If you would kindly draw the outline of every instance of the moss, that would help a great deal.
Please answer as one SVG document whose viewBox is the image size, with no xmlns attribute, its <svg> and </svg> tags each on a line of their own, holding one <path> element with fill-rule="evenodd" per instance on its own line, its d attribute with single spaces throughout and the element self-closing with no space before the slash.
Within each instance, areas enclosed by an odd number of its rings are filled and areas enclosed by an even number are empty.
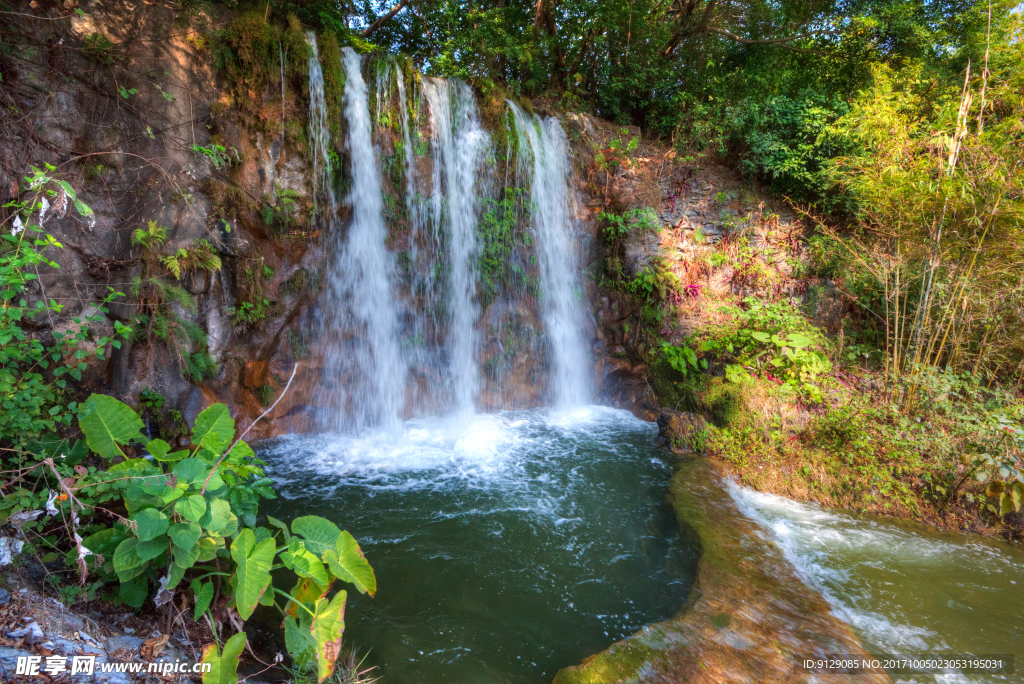
<svg viewBox="0 0 1024 684">
<path fill-rule="evenodd" d="M 328 111 L 328 123 L 331 136 L 336 140 L 340 137 L 341 105 L 344 94 L 345 80 L 341 65 L 341 52 L 337 36 L 332 32 L 325 32 L 318 38 L 319 58 L 323 75 L 326 106 Z"/>
<path fill-rule="evenodd" d="M 749 380 L 741 384 L 730 382 L 722 377 L 715 377 L 702 374 L 683 376 L 661 358 L 649 364 L 650 376 L 649 380 L 661 405 L 706 415 L 719 428 L 731 427 L 735 428 L 747 422 L 748 414 L 746 407 L 745 396 L 755 381 Z"/>
<path fill-rule="evenodd" d="M 553 684 L 602 684 L 635 679 L 644 665 L 659 654 L 654 648 L 638 641 L 628 640 L 614 645 L 607 650 L 585 660 L 580 666 L 564 668 L 558 672 L 553 680 Z"/>
<path fill-rule="evenodd" d="M 725 378 L 716 377 L 709 379 L 704 388 L 696 397 L 698 406 L 709 414 L 713 423 L 719 427 L 726 427 L 734 424 L 741 415 L 743 409 L 742 400 L 742 385 L 726 382 Z"/>
<path fill-rule="evenodd" d="M 287 19 L 287 28 L 283 30 L 281 37 L 281 44 L 287 55 L 286 60 L 286 68 L 290 74 L 301 77 L 303 88 L 308 89 L 308 73 L 309 47 L 299 19 L 294 15 L 289 15 Z"/>
<path fill-rule="evenodd" d="M 279 293 L 284 294 L 297 294 L 301 292 L 308 286 L 310 279 L 310 274 L 306 269 L 300 268 L 287 278 L 278 288 Z"/>
<path fill-rule="evenodd" d="M 254 394 L 259 402 L 263 407 L 267 407 L 273 402 L 275 393 L 272 386 L 264 384 L 255 390 Z"/>
<path fill-rule="evenodd" d="M 267 23 L 262 10 L 245 13 L 227 27 L 222 34 L 223 42 L 217 47 L 218 64 L 223 68 L 236 106 L 246 114 L 258 116 L 263 108 L 263 96 L 269 85 L 274 67 L 279 62 L 278 47 L 278 29 Z"/>
</svg>

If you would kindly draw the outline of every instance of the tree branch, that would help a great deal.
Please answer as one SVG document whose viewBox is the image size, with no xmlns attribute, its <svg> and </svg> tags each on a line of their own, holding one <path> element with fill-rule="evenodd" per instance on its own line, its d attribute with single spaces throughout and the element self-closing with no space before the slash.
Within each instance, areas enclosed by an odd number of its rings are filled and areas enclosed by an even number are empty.
<svg viewBox="0 0 1024 684">
<path fill-rule="evenodd" d="M 814 49 L 798 48 L 785 44 L 792 41 L 810 37 L 817 35 L 827 35 L 840 33 L 840 31 L 812 31 L 797 35 L 782 38 L 755 40 L 743 38 L 735 33 L 713 27 L 703 27 L 700 31 L 726 36 L 741 44 L 748 45 L 774 45 L 799 52 L 810 53 L 818 52 Z"/>
<path fill-rule="evenodd" d="M 576 58 L 571 65 L 567 73 L 566 84 L 570 85 L 572 79 L 579 68 L 596 34 L 596 28 L 592 28 L 582 45 Z"/>
<path fill-rule="evenodd" d="M 364 30 L 361 34 L 362 38 L 367 38 L 383 24 L 390 20 L 403 9 L 409 5 L 410 0 L 400 0 L 393 8 L 379 18 Z"/>
</svg>

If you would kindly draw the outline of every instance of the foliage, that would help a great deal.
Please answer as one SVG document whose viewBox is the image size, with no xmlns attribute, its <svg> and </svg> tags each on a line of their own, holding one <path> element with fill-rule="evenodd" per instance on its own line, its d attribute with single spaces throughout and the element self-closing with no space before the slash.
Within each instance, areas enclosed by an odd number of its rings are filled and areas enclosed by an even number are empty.
<svg viewBox="0 0 1024 684">
<path fill-rule="evenodd" d="M 52 342 L 26 329 L 27 325 L 60 314 L 63 306 L 52 300 L 46 301 L 43 289 L 37 296 L 31 287 L 37 281 L 40 268 L 60 268 L 59 264 L 44 254 L 46 250 L 61 249 L 62 245 L 42 229 L 44 221 L 67 216 L 71 204 L 82 218 L 88 219 L 93 211 L 78 198 L 70 184 L 51 175 L 55 168 L 48 165 L 42 170 L 33 167 L 31 175 L 25 178 L 27 198 L 10 201 L 6 206 L 12 210 L 10 231 L 0 235 L 0 409 L 0 440 L 23 444 L 70 422 L 77 407 L 64 399 L 69 380 L 80 381 L 90 357 L 103 360 L 108 346 L 117 348 L 122 343 L 111 336 L 97 337 L 90 329 L 90 324 L 102 321 L 107 311 L 107 304 L 121 294 L 111 292 L 82 316 L 70 319 L 72 325 L 51 331 Z M 126 336 L 130 331 L 115 320 L 115 335 Z"/>
<path fill-rule="evenodd" d="M 658 223 L 657 216 L 651 208 L 645 207 L 628 210 L 622 214 L 603 211 L 598 213 L 597 220 L 606 222 L 603 230 L 606 240 L 610 242 L 616 241 L 624 237 L 634 230 L 658 230 Z"/>
<path fill-rule="evenodd" d="M 1019 95 L 1022 81 L 1019 66 L 1024 50 L 1019 39 L 1003 44 L 995 35 L 988 70 L 945 82 L 929 78 L 920 64 L 911 64 L 898 71 L 883 65 L 874 66 L 874 84 L 854 101 L 850 114 L 836 124 L 836 131 L 854 142 L 859 153 L 835 159 L 829 175 L 856 200 L 855 230 L 839 231 L 819 219 L 822 231 L 842 248 L 846 268 L 839 274 L 856 295 L 858 305 L 883 324 L 886 369 L 894 375 L 918 375 L 931 367 L 948 367 L 959 371 L 984 372 L 991 377 L 1020 377 L 1024 362 L 1019 341 L 1024 332 L 1024 301 L 1019 267 L 1024 261 L 1024 201 L 1018 191 L 1024 181 L 1024 159 L 1020 123 L 1024 107 Z M 912 387 L 902 401 L 914 403 L 917 392 Z M 1017 15 L 1015 35 L 1021 35 L 1021 20 Z"/>
<path fill-rule="evenodd" d="M 298 217 L 300 195 L 293 190 L 276 186 L 275 191 L 275 198 L 272 203 L 268 201 L 263 205 L 262 216 L 264 222 L 274 234 L 279 235 L 287 233 Z"/>
<path fill-rule="evenodd" d="M 192 619 L 218 616 L 215 625 L 231 613 L 233 625 L 249 619 L 258 605 L 276 606 L 285 618 L 286 639 L 295 664 L 312 668 L 320 682 L 330 676 L 339 653 L 346 591 L 327 596 L 338 579 L 371 596 L 376 592 L 376 577 L 354 538 L 323 518 L 308 515 L 294 520 L 290 527 L 270 517 L 271 529 L 256 526 L 259 500 L 276 496 L 252 448 L 235 436 L 235 424 L 224 404 L 214 404 L 200 413 L 192 427 L 189 447 L 177 450 L 161 438 L 151 440 L 142 435 L 143 423 L 134 410 L 110 396 L 93 394 L 80 405 L 79 426 L 90 449 L 107 465 L 105 469 L 90 468 L 72 472 L 59 486 L 67 493 L 46 502 L 64 508 L 65 538 L 52 533 L 38 540 L 48 548 L 70 545 L 65 561 L 79 570 L 83 587 L 89 573 L 99 578 L 90 585 L 90 593 L 109 587 L 106 599 L 138 609 L 150 597 L 158 609 L 180 595 L 193 604 Z M 204 651 L 204 661 L 213 665 L 210 681 L 233 683 L 245 636 L 241 631 L 219 647 L 216 643 Z M 4 520 L 36 501 L 15 489 L 0 508 Z M 272 587 L 271 571 L 290 570 L 298 580 L 291 593 Z M 110 501 L 118 504 L 97 517 L 97 504 Z"/>
<path fill-rule="evenodd" d="M 129 292 L 138 299 L 138 311 L 132 320 L 133 338 L 159 339 L 168 346 L 177 362 L 181 376 L 197 383 L 216 373 L 216 364 L 208 353 L 207 333 L 200 326 L 179 312 L 191 313 L 195 311 L 195 301 L 186 289 L 177 283 L 190 272 L 198 271 L 217 272 L 223 267 L 220 258 L 213 246 L 206 239 L 197 239 L 188 247 L 180 248 L 171 254 L 161 256 L 160 249 L 166 241 L 167 229 L 150 220 L 145 229 L 139 228 L 132 232 L 132 244 L 142 248 L 142 274 L 132 279 Z M 164 272 L 173 277 L 173 281 L 168 279 Z"/>
<path fill-rule="evenodd" d="M 231 165 L 231 160 L 224 146 L 211 143 L 209 147 L 199 145 L 194 143 L 191 147 L 192 152 L 198 156 L 206 158 L 213 166 L 218 170 Z"/>
<path fill-rule="evenodd" d="M 529 232 L 524 229 L 523 214 L 527 199 L 523 188 L 511 187 L 505 189 L 498 201 L 483 196 L 480 200 L 483 206 L 477 225 L 477 234 L 481 245 L 477 268 L 482 286 L 480 295 L 481 301 L 485 304 L 491 301 L 504 289 L 520 290 L 526 283 L 525 269 L 513 256 L 518 246 L 528 247 L 532 242 Z"/>
</svg>

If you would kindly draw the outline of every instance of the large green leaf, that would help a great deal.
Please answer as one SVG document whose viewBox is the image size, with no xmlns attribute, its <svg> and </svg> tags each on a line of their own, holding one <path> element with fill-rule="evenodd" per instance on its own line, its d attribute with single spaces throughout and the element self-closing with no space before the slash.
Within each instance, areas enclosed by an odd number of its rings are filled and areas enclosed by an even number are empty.
<svg viewBox="0 0 1024 684">
<path fill-rule="evenodd" d="M 246 635 L 243 631 L 235 634 L 226 641 L 222 653 L 218 648 L 216 643 L 210 644 L 204 648 L 202 662 L 211 664 L 211 670 L 203 674 L 202 679 L 203 684 L 236 684 L 238 679 L 237 670 L 240 656 L 246 645 Z"/>
<path fill-rule="evenodd" d="M 195 485 L 200 488 L 206 479 L 210 469 L 208 465 L 198 458 L 190 457 L 178 461 L 174 466 L 173 470 L 177 477 L 179 482 L 183 482 Z"/>
<path fill-rule="evenodd" d="M 107 459 L 125 455 L 117 445 L 125 445 L 134 440 L 145 441 L 141 434 L 144 424 L 135 411 L 125 404 L 110 396 L 93 394 L 84 403 L 90 410 L 89 414 L 79 417 L 79 425 L 89 446 L 94 452 Z"/>
<path fill-rule="evenodd" d="M 335 577 L 354 584 L 359 591 L 374 596 L 376 592 L 376 583 L 374 571 L 364 556 L 357 542 L 349 532 L 343 530 L 337 538 L 336 549 L 326 551 L 323 556 L 324 560 Z"/>
<path fill-rule="evenodd" d="M 292 532 L 305 540 L 305 547 L 318 557 L 322 557 L 325 551 L 334 549 L 340 532 L 339 528 L 333 523 L 319 516 L 303 516 L 292 521 Z"/>
<path fill-rule="evenodd" d="M 202 535 L 202 528 L 197 524 L 193 522 L 187 522 L 185 523 L 178 523 L 170 527 L 168 534 L 177 546 L 183 549 L 191 549 L 197 544 L 199 539 Z"/>
<path fill-rule="evenodd" d="M 229 523 L 234 516 L 231 510 L 230 503 L 222 499 L 215 499 L 209 502 L 206 513 L 202 516 L 198 522 L 204 529 L 213 532 L 218 532 L 224 529 Z"/>
<path fill-rule="evenodd" d="M 334 580 L 329 580 L 328 585 L 319 585 L 311 579 L 305 578 L 300 578 L 291 592 L 292 597 L 295 601 L 289 601 L 285 608 L 285 614 L 295 617 L 306 613 L 295 603 L 310 604 L 315 603 L 316 600 L 325 596 Z"/>
<path fill-rule="evenodd" d="M 162 439 L 154 439 L 147 444 L 147 449 L 156 461 L 171 462 L 179 460 L 189 455 L 188 450 L 181 450 L 174 452 L 170 452 L 170 445 Z"/>
<path fill-rule="evenodd" d="M 344 611 L 347 594 L 344 590 L 338 592 L 330 602 L 323 598 L 317 600 L 313 612 L 313 617 L 310 631 L 316 643 L 316 653 L 318 682 L 322 682 L 333 674 L 335 662 L 341 650 L 342 635 L 344 628 Z"/>
<path fill-rule="evenodd" d="M 200 539 L 197 547 L 199 550 L 199 556 L 197 562 L 206 562 L 212 560 L 217 557 L 217 551 L 224 546 L 223 538 L 206 536 Z"/>
<path fill-rule="evenodd" d="M 271 582 L 270 570 L 276 550 L 276 543 L 271 539 L 256 544 L 254 532 L 250 529 L 244 529 L 231 545 L 230 554 L 236 565 L 235 603 L 240 617 L 245 620 L 250 617 L 261 596 Z"/>
<path fill-rule="evenodd" d="M 311 669 L 315 656 L 316 642 L 309 630 L 309 614 L 299 608 L 301 618 L 286 616 L 283 623 L 286 648 L 295 666 L 304 671 Z M 302 625 L 303 617 L 307 623 Z"/>
<path fill-rule="evenodd" d="M 185 568 L 190 568 L 198 561 L 201 555 L 202 549 L 198 542 L 191 547 L 185 548 L 174 545 L 172 548 L 173 557 L 175 564 L 179 565 Z"/>
<path fill-rule="evenodd" d="M 197 522 L 203 517 L 207 510 L 207 503 L 203 496 L 196 494 L 181 499 L 175 503 L 175 511 L 185 519 L 193 522 Z"/>
<path fill-rule="evenodd" d="M 165 535 L 161 535 L 151 540 L 143 541 L 141 539 L 134 549 L 136 553 L 144 562 L 158 557 L 162 554 L 168 551 L 170 544 L 169 538 Z"/>
<path fill-rule="evenodd" d="M 234 422 L 227 407 L 223 404 L 217 403 L 202 411 L 196 419 L 193 429 L 192 442 L 198 446 L 214 446 L 210 444 L 203 444 L 208 436 L 216 435 L 217 443 L 223 449 L 229 445 L 234 436 L 235 426 Z"/>
<path fill-rule="evenodd" d="M 168 581 L 164 588 L 168 591 L 173 590 L 183 578 L 188 568 L 179 565 L 175 563 L 171 563 L 168 569 L 167 575 Z"/>
<path fill-rule="evenodd" d="M 136 550 L 139 540 L 134 538 L 130 538 L 124 540 L 118 545 L 113 557 L 114 570 L 120 580 L 125 582 L 134 578 L 143 572 L 148 561 L 140 558 Z"/>
<path fill-rule="evenodd" d="M 169 519 L 165 514 L 153 508 L 146 508 L 132 515 L 130 519 L 137 524 L 138 537 L 140 541 L 149 541 L 167 532 L 169 525 Z"/>
</svg>

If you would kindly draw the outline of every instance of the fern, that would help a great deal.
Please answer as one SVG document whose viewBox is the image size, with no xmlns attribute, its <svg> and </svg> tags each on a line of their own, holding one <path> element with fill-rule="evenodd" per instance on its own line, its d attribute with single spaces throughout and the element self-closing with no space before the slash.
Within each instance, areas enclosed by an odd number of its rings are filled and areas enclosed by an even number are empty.
<svg viewBox="0 0 1024 684">
<path fill-rule="evenodd" d="M 141 246 L 144 250 L 148 250 L 162 246 L 166 239 L 167 228 L 157 226 L 155 220 L 149 220 L 147 229 L 139 228 L 132 232 L 131 241 L 134 246 Z"/>
</svg>

